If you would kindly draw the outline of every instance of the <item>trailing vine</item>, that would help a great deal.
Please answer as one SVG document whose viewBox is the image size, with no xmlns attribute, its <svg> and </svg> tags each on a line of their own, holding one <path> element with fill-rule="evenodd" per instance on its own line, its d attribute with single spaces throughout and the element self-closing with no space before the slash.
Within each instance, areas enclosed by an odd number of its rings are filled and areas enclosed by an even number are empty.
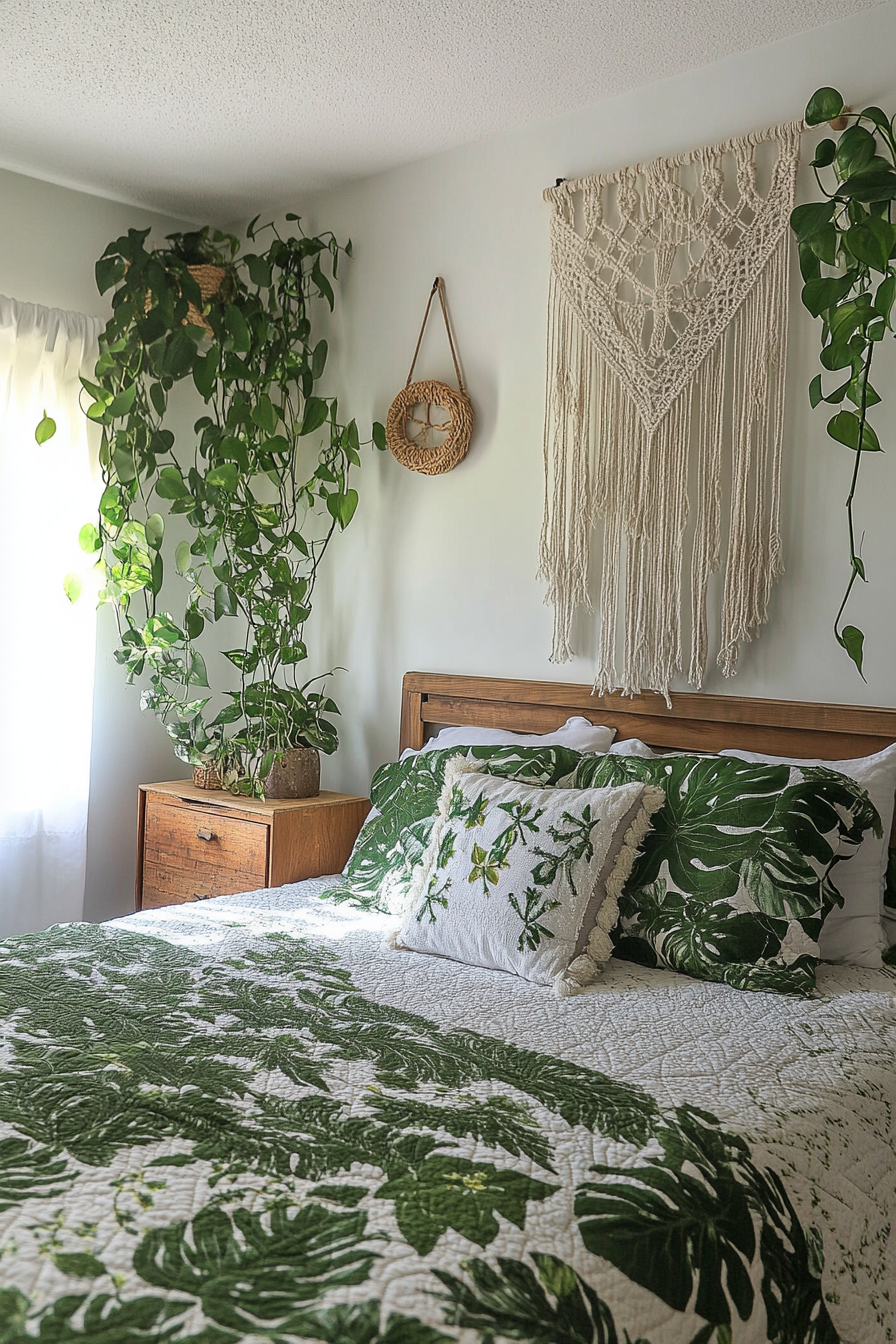
<svg viewBox="0 0 896 1344">
<path fill-rule="evenodd" d="M 100 458 L 103 481 L 98 520 L 81 529 L 81 547 L 96 558 L 105 579 L 99 601 L 115 606 L 121 642 L 115 656 L 131 680 L 148 676 L 141 703 L 161 719 L 182 761 L 214 766 L 234 792 L 260 794 L 274 759 L 289 748 L 308 744 L 328 753 L 337 747 L 336 705 L 314 678 L 303 681 L 299 671 L 308 656 L 304 632 L 321 563 L 334 534 L 350 524 L 359 500 L 349 475 L 361 463 L 357 423 L 339 421 L 336 399 L 314 392 L 327 361 L 327 341 L 312 339 L 312 303 L 322 298 L 332 310 L 339 257 L 351 253 L 330 234 L 306 237 L 296 215 L 286 215 L 297 233 L 283 238 L 274 228 L 266 250 L 242 253 L 238 238 L 207 229 L 169 236 L 165 248 L 147 250 L 148 230 L 131 230 L 106 248 L 95 269 L 99 291 L 115 290 L 93 380 L 81 379 L 90 399 L 85 413 L 102 427 Z M 201 640 L 217 622 L 234 620 L 235 646 L 222 653 L 238 677 L 214 699 Z M 187 442 L 178 442 L 168 423 L 169 393 L 180 382 L 190 381 L 207 405 Z M 186 587 L 182 613 L 177 619 L 168 610 L 175 574 Z M 212 274 L 214 293 L 204 298 L 198 279 Z M 77 598 L 81 581 L 69 575 L 67 592 Z M 36 434 L 46 438 L 54 429 L 45 418 Z M 375 425 L 375 443 L 385 446 L 384 430 Z M 246 235 L 252 243 L 260 232 L 252 221 Z"/>
<path fill-rule="evenodd" d="M 842 132 L 837 140 L 825 138 L 818 144 L 812 166 L 825 201 L 796 207 L 790 221 L 798 242 L 804 306 L 822 321 L 821 365 L 826 372 L 846 374 L 837 387 L 825 393 L 822 373 L 810 382 L 809 397 L 813 409 L 822 402 L 837 406 L 851 402 L 828 420 L 827 433 L 855 454 L 846 504 L 850 571 L 846 589 L 834 621 L 834 637 L 863 675 L 864 633 L 853 624 L 843 624 L 844 614 L 857 580 L 868 581 L 856 532 L 854 504 L 863 454 L 882 450 L 867 413 L 882 400 L 870 381 L 875 347 L 893 327 L 893 309 L 896 296 L 896 226 L 892 221 L 893 202 L 896 198 L 896 139 L 893 120 L 875 105 L 853 114 L 836 90 L 824 87 L 813 94 L 806 109 L 806 122 L 812 126 L 830 122 Z"/>
</svg>

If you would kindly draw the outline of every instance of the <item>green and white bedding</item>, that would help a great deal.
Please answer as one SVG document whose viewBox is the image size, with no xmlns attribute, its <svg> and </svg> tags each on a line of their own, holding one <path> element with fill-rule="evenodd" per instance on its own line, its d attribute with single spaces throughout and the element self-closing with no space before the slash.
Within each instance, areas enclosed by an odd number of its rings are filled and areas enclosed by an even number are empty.
<svg viewBox="0 0 896 1344">
<path fill-rule="evenodd" d="M 823 965 L 813 1000 L 751 992 L 613 961 L 598 986 L 565 1000 L 517 977 L 380 946 L 393 919 L 316 899 L 332 878 L 295 886 L 138 915 L 103 926 L 67 926 L 0 945 L 0 1342 L 228 1344 L 236 1340 L 341 1344 L 710 1344 L 885 1343 L 896 1333 L 892 1215 L 896 1205 L 896 973 Z"/>
</svg>

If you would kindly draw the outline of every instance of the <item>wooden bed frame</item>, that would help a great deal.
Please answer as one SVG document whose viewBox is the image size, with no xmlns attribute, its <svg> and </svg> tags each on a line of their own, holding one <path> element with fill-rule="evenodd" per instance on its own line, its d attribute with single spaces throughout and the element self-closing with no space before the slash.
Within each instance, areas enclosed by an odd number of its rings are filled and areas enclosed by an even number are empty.
<svg viewBox="0 0 896 1344">
<path fill-rule="evenodd" d="M 400 738 L 400 748 L 418 748 L 441 726 L 471 725 L 542 734 L 558 729 L 573 714 L 617 729 L 617 740 L 635 736 L 658 750 L 690 749 L 714 752 L 726 748 L 739 748 L 783 756 L 840 760 L 866 756 L 896 742 L 896 709 L 836 705 L 675 692 L 671 710 L 659 695 L 645 694 L 629 698 L 616 694 L 597 698 L 587 685 L 513 680 L 409 671 L 403 678 Z M 890 844 L 896 849 L 896 822 Z"/>
</svg>

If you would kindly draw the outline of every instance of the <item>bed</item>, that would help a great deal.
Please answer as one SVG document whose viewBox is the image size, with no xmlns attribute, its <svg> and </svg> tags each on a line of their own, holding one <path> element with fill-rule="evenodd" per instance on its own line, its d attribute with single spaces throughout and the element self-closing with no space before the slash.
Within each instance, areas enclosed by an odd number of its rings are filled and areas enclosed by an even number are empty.
<svg viewBox="0 0 896 1344">
<path fill-rule="evenodd" d="M 67 925 L 0 944 L 0 1340 L 214 1343 L 242 1340 L 350 1344 L 699 1344 L 739 1342 L 881 1344 L 896 1334 L 892 1216 L 896 1206 L 896 973 L 823 964 L 812 999 L 748 992 L 614 959 L 587 993 L 563 999 L 514 976 L 384 947 L 390 916 L 320 899 L 328 878 L 135 915 L 100 926 Z M 593 700 L 585 687 L 409 673 L 403 683 L 401 747 L 419 748 L 435 726 L 465 723 L 546 733 L 577 712 L 660 749 L 749 748 L 837 760 L 864 755 L 896 742 L 896 711 L 703 696 Z"/>
</svg>

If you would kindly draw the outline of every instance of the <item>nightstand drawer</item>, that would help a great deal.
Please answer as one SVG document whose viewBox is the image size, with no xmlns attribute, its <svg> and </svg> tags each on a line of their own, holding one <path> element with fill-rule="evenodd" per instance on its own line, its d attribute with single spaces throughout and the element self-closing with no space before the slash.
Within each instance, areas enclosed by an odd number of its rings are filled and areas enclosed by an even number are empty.
<svg viewBox="0 0 896 1344">
<path fill-rule="evenodd" d="M 142 903 L 143 909 L 193 901 L 255 889 L 264 885 L 264 874 L 255 877 L 239 870 L 197 868 L 191 871 L 148 861 L 144 863 L 143 876 Z"/>
<path fill-rule="evenodd" d="M 144 863 L 196 875 L 205 874 L 210 881 L 219 878 L 239 885 L 220 888 L 221 892 L 253 889 L 264 885 L 266 879 L 269 832 L 267 825 L 227 815 L 223 810 L 186 807 L 149 795 L 146 805 L 144 848 Z"/>
</svg>

